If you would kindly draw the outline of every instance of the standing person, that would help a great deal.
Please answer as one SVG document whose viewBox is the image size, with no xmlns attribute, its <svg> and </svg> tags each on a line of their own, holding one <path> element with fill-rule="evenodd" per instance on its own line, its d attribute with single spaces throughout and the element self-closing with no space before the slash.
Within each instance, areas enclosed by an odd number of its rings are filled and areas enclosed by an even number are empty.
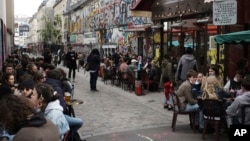
<svg viewBox="0 0 250 141">
<path fill-rule="evenodd" d="M 90 54 L 87 58 L 87 62 L 89 66 L 90 78 L 90 87 L 91 91 L 95 92 L 99 90 L 96 89 L 96 85 L 98 76 L 98 71 L 100 67 L 100 55 L 98 49 L 93 49 Z"/>
<path fill-rule="evenodd" d="M 71 74 L 73 70 L 73 83 L 75 80 L 75 71 L 77 67 L 76 58 L 77 60 L 77 53 L 74 51 L 72 45 L 69 49 L 68 53 L 66 55 L 67 67 L 69 68 L 68 77 L 70 81 L 71 79 Z"/>
<path fill-rule="evenodd" d="M 43 55 L 44 58 L 44 62 L 50 64 L 51 64 L 52 59 L 52 55 L 49 49 L 47 48 L 45 48 Z"/>
<path fill-rule="evenodd" d="M 161 70 L 160 84 L 161 88 L 163 86 L 165 82 L 164 83 L 164 79 L 166 79 L 170 81 L 172 81 L 172 66 L 171 59 L 169 55 L 170 54 L 165 54 L 164 56 L 164 60 L 162 61 Z"/>
<path fill-rule="evenodd" d="M 198 67 L 197 62 L 194 56 L 193 55 L 193 49 L 189 47 L 185 49 L 187 50 L 186 51 L 185 53 L 180 59 L 178 63 L 177 68 L 175 75 L 175 80 L 178 82 L 182 82 L 186 80 L 186 77 L 187 73 L 189 70 L 193 70 L 198 71 Z"/>
</svg>

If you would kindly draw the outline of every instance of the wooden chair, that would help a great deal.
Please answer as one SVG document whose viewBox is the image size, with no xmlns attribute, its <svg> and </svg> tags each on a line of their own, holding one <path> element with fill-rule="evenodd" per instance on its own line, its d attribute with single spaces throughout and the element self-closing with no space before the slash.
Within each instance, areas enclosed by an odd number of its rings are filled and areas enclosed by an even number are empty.
<svg viewBox="0 0 250 141">
<path fill-rule="evenodd" d="M 245 104 L 247 105 L 243 105 L 241 108 L 241 124 L 243 124 L 244 125 L 246 121 L 250 121 L 250 119 L 246 119 L 246 117 L 250 117 L 245 115 L 248 114 L 250 114 L 250 104 Z"/>
<path fill-rule="evenodd" d="M 118 75 L 118 77 L 120 85 L 122 89 L 125 89 L 125 85 L 128 83 L 127 74 L 124 72 L 120 72 L 119 70 Z"/>
<path fill-rule="evenodd" d="M 107 81 L 110 80 L 112 85 L 117 77 L 116 68 L 112 67 L 109 69 L 110 70 L 104 68 L 103 71 L 103 75 L 104 75 L 103 79 L 105 84 L 107 84 Z"/>
<path fill-rule="evenodd" d="M 171 126 L 173 132 L 175 132 L 176 123 L 178 114 L 187 115 L 189 115 L 190 125 L 194 132 L 196 132 L 195 127 L 195 116 L 196 112 L 195 111 L 193 112 L 188 112 L 178 110 L 181 109 L 181 105 L 179 97 L 176 95 L 177 94 L 173 92 L 172 94 L 174 106 L 173 111 L 172 125 Z"/>
<path fill-rule="evenodd" d="M 225 122 L 225 112 L 224 105 L 223 101 L 214 99 L 204 99 L 206 100 L 202 100 L 201 103 L 202 106 L 201 107 L 203 112 L 204 122 L 204 127 L 202 135 L 202 138 L 204 141 L 207 128 L 207 125 L 210 124 L 214 126 L 215 131 L 215 135 L 216 141 L 220 140 L 219 139 L 219 132 L 220 124 Z"/>
<path fill-rule="evenodd" d="M 142 83 L 142 85 L 146 85 L 146 88 L 148 92 L 149 90 L 150 85 L 152 85 L 157 88 L 153 88 L 159 90 L 158 86 L 159 88 L 159 86 L 158 82 L 153 80 L 150 80 L 149 76 L 147 72 L 143 70 L 143 71 L 140 72 L 140 76 Z"/>
</svg>

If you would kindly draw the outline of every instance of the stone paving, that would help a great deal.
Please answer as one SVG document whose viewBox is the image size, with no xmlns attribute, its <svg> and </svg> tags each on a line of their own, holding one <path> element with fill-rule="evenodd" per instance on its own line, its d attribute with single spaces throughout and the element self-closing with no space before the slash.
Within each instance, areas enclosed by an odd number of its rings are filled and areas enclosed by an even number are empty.
<svg viewBox="0 0 250 141">
<path fill-rule="evenodd" d="M 137 129 L 143 129 L 155 127 L 167 126 L 171 126 L 172 116 L 172 111 L 169 111 L 163 108 L 162 102 L 163 96 L 163 92 L 149 92 L 142 96 L 138 96 L 131 92 L 123 90 L 122 88 L 111 85 L 110 81 L 106 85 L 99 77 L 97 84 L 97 89 L 101 92 L 91 92 L 89 85 L 89 73 L 81 69 L 79 73 L 76 73 L 75 90 L 74 94 L 74 98 L 83 100 L 85 102 L 83 104 L 74 106 L 77 117 L 84 119 L 84 124 L 80 131 L 81 137 L 88 136 L 93 136 L 116 132 L 123 131 L 127 131 Z M 188 124 L 188 116 L 178 116 L 177 126 L 181 124 Z M 66 71 L 68 69 L 64 68 Z"/>
<path fill-rule="evenodd" d="M 83 104 L 74 106 L 76 116 L 84 120 L 84 126 L 78 131 L 83 139 L 92 137 L 95 141 L 94 135 L 96 137 L 105 137 L 105 135 L 113 133 L 119 134 L 126 134 L 126 132 L 132 132 L 136 130 L 157 128 L 163 131 L 165 127 L 167 133 L 171 133 L 172 111 L 165 110 L 162 105 L 163 97 L 163 92 L 149 92 L 142 96 L 138 96 L 133 92 L 126 91 L 119 87 L 114 86 L 110 84 L 110 80 L 106 85 L 99 77 L 97 84 L 97 89 L 101 92 L 91 92 L 89 84 L 89 73 L 84 71 L 83 69 L 80 69 L 80 72 L 76 72 L 76 76 L 74 96 L 75 99 L 79 99 L 84 101 Z M 189 126 L 189 120 L 187 115 L 178 115 L 175 135 L 173 139 L 167 139 L 170 141 L 174 141 L 179 139 L 192 140 L 201 140 L 201 134 L 194 134 Z M 60 65 L 57 67 L 61 67 L 67 72 L 68 72 L 67 68 L 63 67 Z M 213 135 L 209 137 L 213 141 Z M 130 134 L 125 136 L 132 135 Z"/>
</svg>

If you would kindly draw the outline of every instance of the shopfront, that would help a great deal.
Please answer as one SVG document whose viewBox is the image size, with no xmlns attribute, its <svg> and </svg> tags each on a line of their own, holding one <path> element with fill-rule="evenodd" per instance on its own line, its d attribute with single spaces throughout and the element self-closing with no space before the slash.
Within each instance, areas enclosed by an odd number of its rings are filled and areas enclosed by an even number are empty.
<svg viewBox="0 0 250 141">
<path fill-rule="evenodd" d="M 154 39 L 154 46 L 160 45 L 161 49 L 160 56 L 163 56 L 165 54 L 171 54 L 173 58 L 178 58 L 185 52 L 185 47 L 192 47 L 194 50 L 194 54 L 198 62 L 201 73 L 202 71 L 205 75 L 207 72 L 207 67 L 212 64 L 218 64 L 221 69 L 222 75 L 232 78 L 234 74 L 237 61 L 241 58 L 244 57 L 249 60 L 249 44 L 244 43 L 232 44 L 226 44 L 218 45 L 214 40 L 215 36 L 221 34 L 239 31 L 249 30 L 249 16 L 250 11 L 247 6 L 250 2 L 247 0 L 236 0 L 237 8 L 237 18 L 235 24 L 225 25 L 213 25 L 213 1 L 201 0 L 155 0 L 151 8 L 152 12 L 152 19 L 155 25 L 159 25 L 160 28 L 154 31 L 153 36 L 158 38 L 160 42 L 156 42 Z M 226 77 L 223 78 L 226 80 Z"/>
</svg>

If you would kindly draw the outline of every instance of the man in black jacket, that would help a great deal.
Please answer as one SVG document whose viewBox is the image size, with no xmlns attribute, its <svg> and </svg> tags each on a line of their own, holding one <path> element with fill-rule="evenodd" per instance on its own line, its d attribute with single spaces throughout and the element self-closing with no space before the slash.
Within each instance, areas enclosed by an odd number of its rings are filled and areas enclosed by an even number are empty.
<svg viewBox="0 0 250 141">
<path fill-rule="evenodd" d="M 87 58 L 87 61 L 89 65 L 90 79 L 90 85 L 91 91 L 95 92 L 99 90 L 96 89 L 97 77 L 98 79 L 98 73 L 100 66 L 100 57 L 99 50 L 97 49 L 93 49 L 91 53 Z"/>
<path fill-rule="evenodd" d="M 77 53 L 74 51 L 72 45 L 69 49 L 68 53 L 66 55 L 67 67 L 69 68 L 68 77 L 70 81 L 71 79 L 71 74 L 73 70 L 73 83 L 75 80 L 75 71 L 77 67 L 76 61 L 77 57 Z"/>
</svg>

